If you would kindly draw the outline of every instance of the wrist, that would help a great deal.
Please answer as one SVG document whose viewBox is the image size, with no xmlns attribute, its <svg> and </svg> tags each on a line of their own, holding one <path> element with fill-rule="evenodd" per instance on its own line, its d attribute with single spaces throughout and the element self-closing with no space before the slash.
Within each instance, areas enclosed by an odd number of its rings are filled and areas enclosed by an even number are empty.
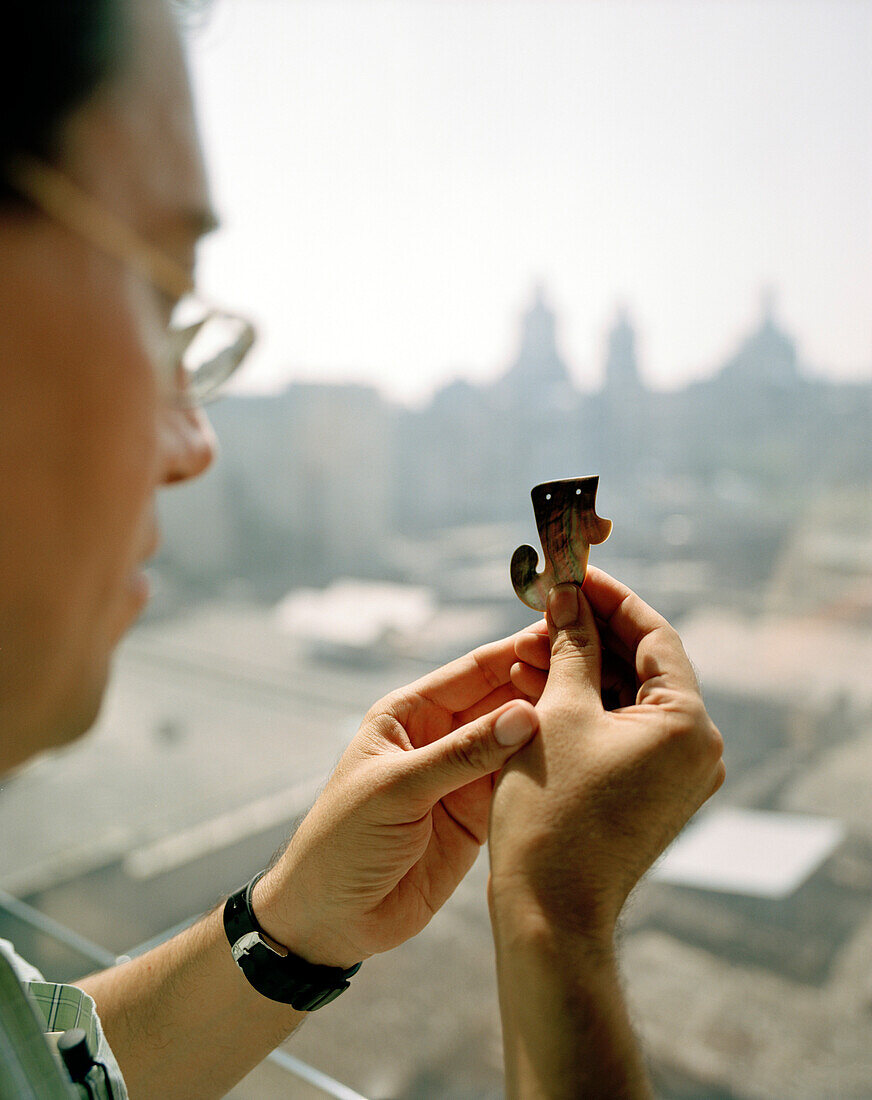
<svg viewBox="0 0 872 1100">
<path fill-rule="evenodd" d="M 504 883 L 496 887 L 491 877 L 488 883 L 488 904 L 494 940 L 498 951 L 509 950 L 514 954 L 532 958 L 538 956 L 547 959 L 571 961 L 578 967 L 588 970 L 604 969 L 611 970 L 616 966 L 615 922 L 593 917 L 591 909 L 580 904 L 568 918 L 545 908 L 529 890 L 516 884 Z"/>
<path fill-rule="evenodd" d="M 506 1096 L 517 1100 L 533 1097 L 567 1100 L 622 1097 L 635 1100 L 652 1100 L 643 1063 L 628 1019 L 612 937 L 594 936 L 523 919 L 520 923 L 501 924 L 498 917 L 495 927 L 497 972 L 506 1065 Z"/>
<path fill-rule="evenodd" d="M 225 934 L 234 960 L 251 986 L 266 999 L 288 1005 L 300 1012 L 314 1011 L 330 1003 L 350 987 L 350 980 L 360 968 L 360 961 L 348 968 L 312 963 L 273 938 L 262 925 L 255 914 L 252 899 L 254 889 L 265 873 L 261 871 L 245 885 L 231 894 L 225 903 L 222 914 Z"/>
<path fill-rule="evenodd" d="M 258 922 L 269 937 L 296 955 L 315 965 L 335 967 L 346 969 L 360 962 L 360 956 L 353 957 L 354 951 L 321 931 L 317 933 L 301 910 L 296 918 L 291 892 L 286 883 L 277 882 L 275 873 L 271 870 L 255 884 L 252 893 L 252 909 Z"/>
</svg>

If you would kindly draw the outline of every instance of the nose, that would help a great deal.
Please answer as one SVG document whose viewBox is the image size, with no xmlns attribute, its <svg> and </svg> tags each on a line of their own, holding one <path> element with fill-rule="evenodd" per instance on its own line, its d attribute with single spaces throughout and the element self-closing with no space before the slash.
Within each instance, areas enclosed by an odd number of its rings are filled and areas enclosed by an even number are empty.
<svg viewBox="0 0 872 1100">
<path fill-rule="evenodd" d="M 196 478 L 206 471 L 214 460 L 217 450 L 217 441 L 213 428 L 201 408 L 184 409 L 164 407 L 158 416 L 158 444 L 160 464 L 160 483 L 166 485 Z"/>
</svg>

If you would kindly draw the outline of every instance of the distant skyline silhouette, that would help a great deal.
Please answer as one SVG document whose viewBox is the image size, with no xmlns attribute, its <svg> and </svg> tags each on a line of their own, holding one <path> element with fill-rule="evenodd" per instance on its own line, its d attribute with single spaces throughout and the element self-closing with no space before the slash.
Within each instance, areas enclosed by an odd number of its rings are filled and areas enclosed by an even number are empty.
<svg viewBox="0 0 872 1100">
<path fill-rule="evenodd" d="M 454 376 L 484 383 L 501 375 L 515 348 L 517 321 L 540 280 L 558 317 L 560 346 L 577 386 L 592 390 L 600 384 L 604 345 L 617 308 L 625 306 L 635 326 L 640 369 L 653 388 L 674 388 L 712 373 L 758 322 L 761 292 L 773 287 L 777 322 L 796 340 L 800 362 L 837 380 L 872 378 L 872 66 L 872 2 L 851 0 L 617 0 L 595 4 L 506 0 L 495 4 L 472 0 L 220 0 L 191 39 L 193 70 L 216 199 L 226 225 L 202 250 L 203 292 L 258 316 L 265 336 L 241 382 L 245 389 L 271 389 L 290 379 L 369 382 L 393 398 L 421 401 Z"/>
</svg>

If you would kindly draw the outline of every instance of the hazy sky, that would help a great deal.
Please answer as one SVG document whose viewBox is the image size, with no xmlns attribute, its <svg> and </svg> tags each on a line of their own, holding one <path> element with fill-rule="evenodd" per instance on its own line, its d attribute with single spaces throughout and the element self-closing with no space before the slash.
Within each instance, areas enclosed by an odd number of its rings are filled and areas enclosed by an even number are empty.
<svg viewBox="0 0 872 1100">
<path fill-rule="evenodd" d="M 416 400 L 457 374 L 483 381 L 502 370 L 515 345 L 519 312 L 541 278 L 560 317 L 560 344 L 579 384 L 592 387 L 599 381 L 604 334 L 619 302 L 627 305 L 638 327 L 641 367 L 652 384 L 667 387 L 713 370 L 757 318 L 762 287 L 777 288 L 777 313 L 812 368 L 845 378 L 872 377 L 872 0 L 258 0 L 217 0 L 206 24 L 191 39 L 194 78 L 217 206 L 227 223 L 201 254 L 201 285 L 211 296 L 256 315 L 265 334 L 244 382 L 261 389 L 291 378 L 372 381 L 393 396 Z"/>
</svg>

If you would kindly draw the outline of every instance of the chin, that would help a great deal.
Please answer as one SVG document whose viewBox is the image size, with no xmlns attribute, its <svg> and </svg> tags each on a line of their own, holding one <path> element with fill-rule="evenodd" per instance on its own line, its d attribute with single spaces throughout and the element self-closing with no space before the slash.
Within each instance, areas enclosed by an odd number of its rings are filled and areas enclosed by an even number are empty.
<svg viewBox="0 0 872 1100">
<path fill-rule="evenodd" d="M 91 677 L 86 685 L 77 685 L 79 689 L 60 719 L 56 728 L 58 735 L 55 747 L 69 744 L 83 737 L 95 724 L 100 714 L 107 689 L 109 666 L 102 668 L 99 674 Z"/>
<path fill-rule="evenodd" d="M 46 714 L 31 726 L 16 727 L 14 721 L 6 726 L 3 741 L 0 745 L 0 776 L 11 775 L 46 753 L 61 749 L 82 738 L 94 725 L 100 713 L 108 679 L 108 668 L 99 676 L 92 676 L 86 687 L 78 683 L 76 692 L 52 713 Z"/>
<path fill-rule="evenodd" d="M 93 693 L 87 700 L 79 704 L 78 708 L 65 717 L 64 721 L 59 730 L 60 735 L 56 747 L 68 745 L 84 737 L 96 723 L 102 708 L 104 693 L 103 690 Z"/>
</svg>

